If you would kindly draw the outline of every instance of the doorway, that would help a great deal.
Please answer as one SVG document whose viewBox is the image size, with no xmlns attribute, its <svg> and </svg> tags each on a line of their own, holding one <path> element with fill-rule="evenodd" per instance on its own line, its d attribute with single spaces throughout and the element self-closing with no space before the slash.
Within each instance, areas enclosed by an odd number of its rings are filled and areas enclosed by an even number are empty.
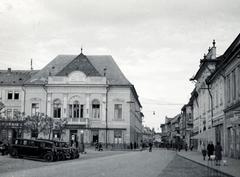
<svg viewBox="0 0 240 177">
<path fill-rule="evenodd" d="M 93 143 L 98 142 L 99 142 L 99 130 L 92 130 L 92 138 L 93 142 L 92 140 Z"/>
</svg>

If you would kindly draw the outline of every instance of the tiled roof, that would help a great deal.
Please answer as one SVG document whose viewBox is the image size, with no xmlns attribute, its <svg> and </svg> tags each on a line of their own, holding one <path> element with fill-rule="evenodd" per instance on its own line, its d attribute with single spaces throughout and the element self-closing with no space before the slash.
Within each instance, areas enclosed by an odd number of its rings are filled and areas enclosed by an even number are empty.
<svg viewBox="0 0 240 177">
<path fill-rule="evenodd" d="M 118 66 L 113 59 L 112 56 L 106 55 L 89 55 L 85 56 L 87 57 L 95 69 L 103 76 L 104 74 L 104 68 L 106 68 L 106 76 L 109 84 L 112 85 L 131 85 L 131 84 L 126 78 L 119 68 Z M 59 55 L 55 58 L 41 70 L 30 79 L 27 82 L 27 84 L 43 84 L 46 82 L 47 78 L 49 75 L 53 76 L 57 75 L 62 71 L 63 71 L 65 67 L 69 65 L 78 55 Z"/>
<path fill-rule="evenodd" d="M 23 85 L 26 80 L 27 80 L 33 75 L 37 72 L 39 71 L 37 70 L 0 70 L 0 85 Z"/>
</svg>

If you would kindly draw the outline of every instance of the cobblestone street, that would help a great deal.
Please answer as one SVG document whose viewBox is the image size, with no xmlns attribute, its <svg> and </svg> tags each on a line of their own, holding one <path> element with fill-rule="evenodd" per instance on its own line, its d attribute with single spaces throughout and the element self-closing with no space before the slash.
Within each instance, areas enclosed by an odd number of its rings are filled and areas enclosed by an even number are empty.
<svg viewBox="0 0 240 177">
<path fill-rule="evenodd" d="M 159 175 L 159 177 L 230 177 L 226 175 L 211 169 L 199 164 L 193 162 L 189 160 L 183 158 L 177 155 L 175 157 L 163 171 L 162 174 Z"/>
</svg>

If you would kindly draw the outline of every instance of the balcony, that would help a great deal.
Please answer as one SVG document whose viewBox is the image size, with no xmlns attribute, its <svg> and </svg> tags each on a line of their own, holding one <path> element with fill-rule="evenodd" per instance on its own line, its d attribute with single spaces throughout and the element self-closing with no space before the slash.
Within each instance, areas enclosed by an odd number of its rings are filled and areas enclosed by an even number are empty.
<svg viewBox="0 0 240 177">
<path fill-rule="evenodd" d="M 68 118 L 68 124 L 75 125 L 88 125 L 89 121 L 89 119 L 87 118 Z"/>
</svg>

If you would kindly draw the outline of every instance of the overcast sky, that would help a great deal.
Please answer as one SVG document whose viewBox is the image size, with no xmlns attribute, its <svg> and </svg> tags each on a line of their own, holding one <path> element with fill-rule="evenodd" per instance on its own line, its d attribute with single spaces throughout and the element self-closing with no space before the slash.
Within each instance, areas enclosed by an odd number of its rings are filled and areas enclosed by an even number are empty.
<svg viewBox="0 0 240 177">
<path fill-rule="evenodd" d="M 130 0 L 59 0 L 1 0 L 0 5 L 0 70 L 9 67 L 13 69 L 30 69 L 30 59 L 33 58 L 34 69 L 40 69 L 59 54 L 79 54 L 82 45 L 84 54 L 89 55 L 99 54 L 112 55 L 115 60 L 125 75 L 136 88 L 143 107 L 144 119 L 145 124 L 158 130 L 160 123 L 164 123 L 165 116 L 173 117 L 179 113 L 183 104 L 187 103 L 194 85 L 188 80 L 198 69 L 199 61 L 207 51 L 208 47 L 212 45 L 212 40 L 216 38 L 217 54 L 221 55 L 240 32 L 240 0 L 234 0 Z"/>
</svg>

